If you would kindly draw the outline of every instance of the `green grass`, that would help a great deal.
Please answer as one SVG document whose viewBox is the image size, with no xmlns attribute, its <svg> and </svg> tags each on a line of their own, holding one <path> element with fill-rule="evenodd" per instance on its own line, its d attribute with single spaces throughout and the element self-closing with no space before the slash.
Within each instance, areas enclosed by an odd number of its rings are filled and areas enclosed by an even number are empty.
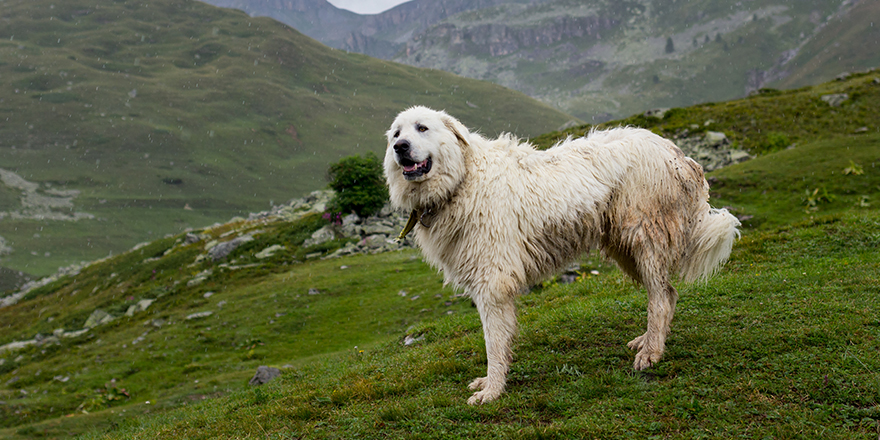
<svg viewBox="0 0 880 440">
<path fill-rule="evenodd" d="M 1 355 L 0 376 L 7 385 L 0 391 L 0 426 L 18 428 L 0 430 L 0 436 L 60 435 L 81 431 L 94 426 L 114 427 L 118 421 L 115 414 L 161 411 L 242 390 L 258 365 L 284 366 L 286 374 L 329 353 L 347 353 L 370 349 L 378 343 L 399 339 L 412 324 L 452 313 L 470 312 L 470 302 L 451 297 L 434 271 L 423 264 L 414 251 L 297 264 L 298 246 L 321 223 L 307 219 L 295 224 L 249 225 L 267 232 L 236 250 L 227 263 L 244 268 L 234 270 L 209 262 L 193 264 L 206 241 L 186 246 L 178 236 L 164 239 L 87 268 L 83 272 L 31 292 L 20 304 L 4 309 L 0 322 L 4 330 L 0 343 L 33 338 L 33 334 L 51 335 L 54 329 L 78 330 L 96 307 L 119 318 L 81 337 Z M 289 249 L 268 260 L 258 260 L 252 256 L 270 244 L 283 244 Z M 128 308 L 142 299 L 156 299 L 147 311 L 130 317 L 122 316 Z M 188 287 L 188 281 L 207 268 L 214 272 L 204 283 Z M 112 386 L 125 390 L 128 396 L 116 402 L 105 399 Z M 188 315 L 206 311 L 214 312 L 207 318 L 186 320 Z M 230 228 L 218 228 L 207 233 L 218 238 Z"/>
<path fill-rule="evenodd" d="M 880 134 L 870 134 L 856 138 L 844 137 L 819 141 L 766 155 L 760 160 L 749 161 L 739 166 L 720 170 L 713 174 L 712 189 L 715 205 L 733 206 L 736 214 L 750 217 L 744 221 L 747 227 L 765 229 L 774 228 L 828 214 L 875 209 L 880 205 Z M 862 168 L 863 173 L 858 175 L 845 172 L 853 163 Z"/>
<path fill-rule="evenodd" d="M 875 211 L 829 217 L 769 232 L 750 234 L 739 243 L 724 273 L 706 284 L 681 287 L 682 294 L 665 359 L 644 374 L 631 371 L 632 354 L 623 344 L 643 330 L 646 301 L 643 292 L 617 272 L 593 277 L 575 284 L 544 289 L 522 297 L 519 302 L 521 330 L 507 391 L 499 401 L 480 407 L 466 406 L 468 380 L 482 373 L 485 360 L 478 318 L 473 312 L 423 322 L 413 331 L 426 338 L 412 348 L 400 345 L 400 333 L 389 342 L 318 358 L 289 370 L 279 380 L 259 389 L 240 389 L 195 405 L 179 401 L 164 404 L 178 409 L 148 417 L 104 412 L 114 423 L 83 438 L 467 438 L 560 438 L 583 437 L 624 438 L 874 438 L 880 418 L 878 287 L 880 214 Z M 25 430 L 31 435 L 54 426 L 47 421 Z M 135 415 L 145 410 L 143 402 L 127 405 Z"/>
<path fill-rule="evenodd" d="M 84 259 L 91 260 L 124 250 L 139 242 L 271 207 L 324 186 L 327 165 L 351 154 L 384 153 L 384 132 L 398 112 L 416 103 L 446 109 L 470 126 L 492 135 L 505 130 L 531 137 L 559 126 L 572 118 L 522 94 L 497 86 L 434 70 L 418 69 L 328 48 L 275 21 L 188 0 L 164 0 L 156 2 L 71 0 L 63 2 L 6 0 L 2 5 L 5 23 L 0 30 L 0 166 L 42 186 L 80 190 L 75 209 L 124 226 L 112 240 L 104 240 L 105 223 L 87 220 L 78 225 L 32 220 L 13 225 L 0 221 L 0 233 L 16 251 L 2 261 L 4 266 L 40 275 L 52 274 L 57 267 Z M 33 228 L 49 225 L 59 235 L 78 240 L 79 246 L 45 238 L 33 244 Z M 16 197 L 1 190 L 2 210 L 16 210 Z M 56 249 L 47 258 L 42 247 Z"/>
</svg>

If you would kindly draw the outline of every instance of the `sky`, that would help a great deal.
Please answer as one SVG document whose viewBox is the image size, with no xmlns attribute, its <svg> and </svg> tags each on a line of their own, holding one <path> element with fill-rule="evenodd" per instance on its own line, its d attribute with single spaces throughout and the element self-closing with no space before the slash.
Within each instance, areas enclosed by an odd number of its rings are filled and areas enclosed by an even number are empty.
<svg viewBox="0 0 880 440">
<path fill-rule="evenodd" d="M 389 9 L 399 4 L 405 3 L 410 0 L 326 0 L 336 7 L 341 9 L 345 9 L 360 14 L 376 14 Z"/>
</svg>

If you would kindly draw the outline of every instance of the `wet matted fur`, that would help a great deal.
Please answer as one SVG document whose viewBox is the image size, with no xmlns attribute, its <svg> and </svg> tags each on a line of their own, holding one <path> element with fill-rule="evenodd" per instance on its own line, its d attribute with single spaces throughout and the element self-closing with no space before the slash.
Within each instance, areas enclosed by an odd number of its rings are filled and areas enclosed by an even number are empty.
<svg viewBox="0 0 880 440">
<path fill-rule="evenodd" d="M 636 352 L 634 369 L 646 369 L 661 359 L 678 295 L 669 278 L 675 273 L 686 283 L 710 276 L 728 257 L 738 233 L 739 221 L 724 209 L 712 209 L 708 203 L 708 186 L 701 167 L 671 142 L 644 129 L 622 128 L 592 132 L 586 138 L 568 139 L 543 152 L 507 134 L 491 140 L 470 131 L 451 115 L 423 107 L 414 107 L 400 113 L 387 133 L 388 144 L 384 167 L 393 206 L 410 211 L 416 220 L 415 239 L 429 263 L 442 270 L 446 280 L 465 291 L 476 304 L 483 326 L 488 362 L 487 375 L 476 379 L 468 386 L 476 391 L 467 403 L 476 404 L 492 401 L 502 394 L 512 357 L 511 344 L 517 332 L 515 295 L 552 274 L 595 246 L 617 262 L 623 271 L 645 287 L 649 297 L 647 331 L 627 344 Z"/>
</svg>

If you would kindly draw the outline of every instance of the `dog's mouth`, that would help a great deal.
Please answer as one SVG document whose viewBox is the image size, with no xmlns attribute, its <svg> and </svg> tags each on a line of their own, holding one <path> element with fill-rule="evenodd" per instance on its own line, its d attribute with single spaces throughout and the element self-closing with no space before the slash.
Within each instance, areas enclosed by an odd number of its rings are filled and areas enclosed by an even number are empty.
<svg viewBox="0 0 880 440">
<path fill-rule="evenodd" d="M 401 157 L 398 161 L 402 168 L 404 177 L 408 180 L 414 180 L 429 173 L 432 167 L 432 160 L 430 156 L 425 160 L 421 162 L 416 162 L 410 159 Z"/>
</svg>

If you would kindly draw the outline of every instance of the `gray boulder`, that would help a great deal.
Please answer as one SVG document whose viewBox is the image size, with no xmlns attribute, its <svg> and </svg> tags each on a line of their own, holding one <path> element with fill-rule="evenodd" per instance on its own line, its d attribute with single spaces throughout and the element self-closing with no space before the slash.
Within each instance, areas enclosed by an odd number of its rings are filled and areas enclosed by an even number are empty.
<svg viewBox="0 0 880 440">
<path fill-rule="evenodd" d="M 136 304 L 129 306 L 129 307 L 124 315 L 130 317 L 137 313 L 146 310 L 155 300 L 151 299 L 145 299 L 141 300 Z"/>
<path fill-rule="evenodd" d="M 282 372 L 277 368 L 265 366 L 259 366 L 255 374 L 249 381 L 249 385 L 253 386 L 257 386 L 265 384 L 280 376 Z"/>
<path fill-rule="evenodd" d="M 254 240 L 252 236 L 248 235 L 245 235 L 223 243 L 220 243 L 212 247 L 208 252 L 209 256 L 216 262 L 225 258 L 237 248 L 243 244 Z"/>
<path fill-rule="evenodd" d="M 86 321 L 83 328 L 93 328 L 98 326 L 112 321 L 114 317 L 108 313 L 99 309 L 95 309 Z"/>
<path fill-rule="evenodd" d="M 326 225 L 312 234 L 311 238 L 307 239 L 303 244 L 303 247 L 308 247 L 318 245 L 334 239 L 335 237 L 335 233 L 332 225 Z"/>
<path fill-rule="evenodd" d="M 849 99 L 849 95 L 845 93 L 839 94 L 830 94 L 820 96 L 821 100 L 827 103 L 833 107 L 838 107 L 842 105 L 846 101 Z"/>
</svg>

